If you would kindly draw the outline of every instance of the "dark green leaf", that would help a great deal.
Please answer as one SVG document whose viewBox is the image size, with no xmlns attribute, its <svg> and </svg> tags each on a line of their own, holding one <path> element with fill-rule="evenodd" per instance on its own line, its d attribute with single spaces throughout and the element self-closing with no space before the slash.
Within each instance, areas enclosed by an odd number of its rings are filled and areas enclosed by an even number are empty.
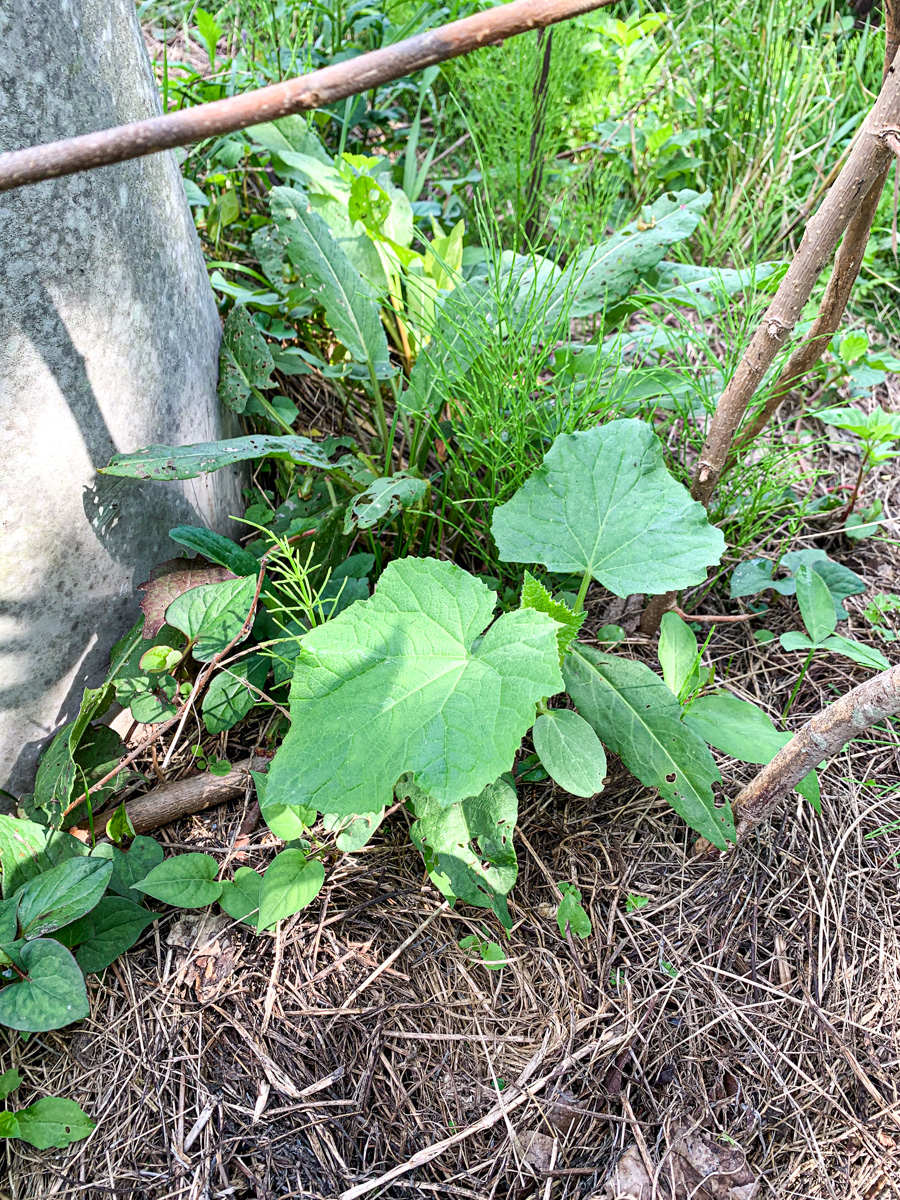
<svg viewBox="0 0 900 1200">
<path fill-rule="evenodd" d="M 22 1084 L 22 1075 L 15 1069 L 10 1069 L 0 1076 L 0 1101 L 3 1101 Z"/>
<path fill-rule="evenodd" d="M 259 654 L 253 654 L 235 662 L 217 672 L 206 691 L 202 704 L 203 719 L 208 732 L 215 734 L 231 728 L 248 714 L 261 698 L 257 689 L 263 689 L 271 662 L 269 658 Z"/>
<path fill-rule="evenodd" d="M 171 857 L 150 870 L 140 882 L 133 885 L 133 890 L 142 892 L 167 904 L 188 909 L 205 907 L 218 899 L 222 891 L 222 884 L 216 880 L 218 865 L 215 859 L 203 853 L 192 852 Z"/>
<path fill-rule="evenodd" d="M 75 957 L 78 965 L 85 974 L 99 973 L 134 945 L 144 931 L 158 916 L 130 900 L 117 896 L 105 896 L 84 919 L 85 929 L 72 944 L 78 946 Z"/>
<path fill-rule="evenodd" d="M 3 896 L 8 898 L 20 889 L 24 883 L 57 864 L 88 855 L 88 848 L 80 840 L 66 833 L 55 831 L 26 820 L 0 814 L 0 870 L 2 874 Z"/>
<path fill-rule="evenodd" d="M 586 612 L 576 613 L 564 603 L 554 599 L 546 588 L 527 571 L 524 575 L 520 607 L 544 612 L 561 626 L 557 632 L 557 638 L 561 660 L 576 637 L 586 617 Z"/>
<path fill-rule="evenodd" d="M 105 891 L 112 872 L 112 865 L 96 858 L 87 857 L 71 859 L 47 870 L 25 883 L 19 893 L 18 920 L 22 936 L 29 940 L 37 938 L 69 924 L 94 908 Z"/>
<path fill-rule="evenodd" d="M 260 566 L 259 560 L 252 554 L 230 539 L 203 527 L 184 526 L 173 527 L 169 532 L 169 537 L 177 543 L 228 569 L 238 576 L 251 576 L 258 577 Z"/>
<path fill-rule="evenodd" d="M 176 599 L 167 609 L 167 621 L 196 641 L 193 647 L 193 656 L 201 662 L 208 662 L 227 647 L 237 637 L 249 614 L 256 589 L 256 581 L 250 576 L 218 584 L 213 584 L 192 589 Z"/>
<path fill-rule="evenodd" d="M 62 1027 L 88 1016 L 89 1007 L 83 975 L 71 953 L 54 939 L 29 941 L 20 950 L 20 960 L 27 977 L 0 990 L 0 1024 L 19 1031 L 44 1032 Z"/>
<path fill-rule="evenodd" d="M 808 633 L 812 641 L 818 643 L 822 641 L 834 631 L 837 621 L 834 604 L 829 590 L 824 580 L 807 565 L 801 565 L 796 572 L 796 594 L 802 617 Z"/>
<path fill-rule="evenodd" d="M 266 341 L 247 309 L 242 305 L 235 305 L 227 316 L 224 326 L 220 354 L 218 395 L 223 403 L 237 413 L 243 413 L 255 390 L 264 390 L 274 385 L 271 375 L 274 363 Z"/>
</svg>

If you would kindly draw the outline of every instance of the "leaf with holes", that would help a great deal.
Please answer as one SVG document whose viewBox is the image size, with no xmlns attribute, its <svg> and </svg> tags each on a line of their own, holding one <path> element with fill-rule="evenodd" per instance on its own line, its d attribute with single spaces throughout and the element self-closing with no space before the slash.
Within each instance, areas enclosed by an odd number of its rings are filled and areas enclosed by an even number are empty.
<svg viewBox="0 0 900 1200">
<path fill-rule="evenodd" d="M 343 814 L 374 812 L 389 804 L 395 783 L 406 772 L 441 804 L 450 805 L 476 794 L 510 768 L 523 736 L 533 722 L 536 701 L 561 691 L 555 621 L 531 609 L 506 613 L 493 620 L 496 594 L 453 563 L 407 557 L 390 563 L 382 575 L 375 593 L 304 636 L 290 694 L 292 725 L 269 771 L 263 813 L 269 805 L 299 806 Z"/>
<path fill-rule="evenodd" d="M 355 528 L 366 529 L 412 505 L 423 499 L 429 491 L 429 482 L 400 472 L 394 475 L 376 479 L 361 493 L 355 496 L 344 522 L 344 533 L 351 533 Z"/>
<path fill-rule="evenodd" d="M 330 465 L 322 449 L 307 438 L 294 435 L 263 435 L 257 434 L 214 442 L 177 446 L 153 445 L 132 453 L 114 455 L 106 468 L 100 468 L 98 473 L 139 479 L 168 481 L 191 479 L 240 462 L 263 458 L 271 458 L 303 466 L 326 468 Z"/>
<path fill-rule="evenodd" d="M 642 663 L 614 657 L 578 643 L 564 661 L 563 671 L 568 691 L 582 716 L 591 724 L 601 741 L 622 759 L 625 766 L 646 786 L 654 787 L 692 828 L 723 851 L 736 835 L 730 806 L 716 807 L 711 785 L 721 778 L 706 744 L 680 720 L 681 709 L 677 699 L 661 679 Z"/>
<path fill-rule="evenodd" d="M 76 1141 L 89 1137 L 96 1124 L 87 1116 L 76 1102 L 66 1098 L 56 1097 L 44 1097 L 24 1109 L 18 1110 L 14 1115 L 16 1126 L 15 1136 L 38 1149 L 64 1148 Z"/>
<path fill-rule="evenodd" d="M 581 433 L 559 435 L 545 457 L 542 465 L 507 503 L 495 509 L 491 529 L 502 561 L 539 562 L 555 574 L 590 573 L 594 579 L 622 598 L 636 592 L 657 594 L 705 581 L 708 567 L 717 562 L 726 548 L 722 533 L 708 522 L 705 509 L 665 469 L 661 443 L 647 423 L 623 418 Z"/>
<path fill-rule="evenodd" d="M 406 776 L 397 786 L 397 798 L 407 801 L 416 818 L 409 835 L 422 854 L 433 883 L 444 896 L 484 908 L 491 908 L 506 928 L 512 927 L 505 897 L 516 881 L 517 865 L 513 837 L 518 811 L 516 790 L 506 779 L 499 779 L 474 796 L 448 807 L 432 798 Z"/>
<path fill-rule="evenodd" d="M 218 396 L 228 408 L 238 413 L 243 413 L 255 390 L 263 390 L 273 386 L 272 373 L 274 364 L 267 342 L 247 309 L 242 305 L 235 305 L 225 320 L 220 351 Z"/>
</svg>

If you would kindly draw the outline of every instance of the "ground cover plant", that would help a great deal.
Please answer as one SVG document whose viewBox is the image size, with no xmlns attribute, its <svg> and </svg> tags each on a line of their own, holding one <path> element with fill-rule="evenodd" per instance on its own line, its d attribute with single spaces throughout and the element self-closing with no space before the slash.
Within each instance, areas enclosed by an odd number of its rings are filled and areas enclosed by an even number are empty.
<svg viewBox="0 0 900 1200">
<path fill-rule="evenodd" d="M 224 321 L 218 395 L 241 429 L 223 442 L 132 448 L 96 466 L 115 478 L 168 482 L 241 469 L 246 503 L 233 537 L 188 524 L 172 529 L 173 554 L 140 587 L 141 616 L 113 650 L 107 676 L 50 744 L 17 816 L 0 816 L 0 1026 L 45 1037 L 107 1009 L 119 1046 L 143 1038 L 133 968 L 165 1017 L 146 1042 L 176 1073 L 146 1087 L 182 1106 L 175 1149 L 140 1151 L 150 1118 L 130 1101 L 128 1162 L 112 1178 L 154 1198 L 181 1184 L 198 1194 L 393 1195 L 413 1186 L 465 1195 L 625 1196 L 645 1197 L 654 1165 L 674 1196 L 830 1195 L 849 1171 L 859 1196 L 890 1180 L 891 1043 L 896 1029 L 896 914 L 883 891 L 896 876 L 896 728 L 883 714 L 840 755 L 811 758 L 777 829 L 738 851 L 737 793 L 828 703 L 891 667 L 899 586 L 891 517 L 897 426 L 885 196 L 851 316 L 759 437 L 739 448 L 707 504 L 689 491 L 717 405 L 785 274 L 803 223 L 879 88 L 885 31 L 830 4 L 807 5 L 799 22 L 773 0 L 739 9 L 712 40 L 695 5 L 653 5 L 596 15 L 312 114 L 258 126 L 194 148 L 181 164 Z M 167 106 L 199 103 L 384 44 L 468 11 L 405 6 L 302 9 L 282 0 L 269 6 L 141 5 Z M 88 1138 L 100 1117 L 64 1070 L 49 1096 L 0 1115 L 0 1134 L 43 1150 Z M 213 824 L 184 807 L 174 836 L 142 823 L 155 791 L 200 779 L 212 799 L 244 806 Z M 194 1050 L 212 1012 L 222 1047 L 235 1035 L 261 1074 L 249 1092 L 220 1049 Z M 10 1045 L 7 1095 L 40 1069 L 40 1039 Z M 426 1155 L 462 1130 L 483 1153 L 444 1172 Z M 787 347 L 761 378 L 756 412 L 779 394 Z M 673 592 L 656 637 L 637 632 L 642 607 Z M 717 869 L 691 858 L 695 834 L 727 856 Z M 827 1153 L 816 1105 L 843 1122 Z M 106 1082 L 114 1069 L 96 1027 L 89 1036 Z M 494 1128 L 514 1131 L 498 1167 L 488 1137 Z M 846 935 L 853 982 L 828 956 Z M 295 1106 L 266 1117 L 272 1089 Z M 600 1147 L 592 1122 L 615 1105 Z M 821 297 L 814 292 L 801 317 L 808 333 Z M 130 714 L 118 733 L 107 722 L 114 705 Z M 241 953 L 265 966 L 239 976 Z M 184 1129 L 186 1086 L 197 1109 Z M 289 1113 L 313 1114 L 298 1134 Z M 419 1045 L 420 1065 L 396 1047 Z"/>
</svg>

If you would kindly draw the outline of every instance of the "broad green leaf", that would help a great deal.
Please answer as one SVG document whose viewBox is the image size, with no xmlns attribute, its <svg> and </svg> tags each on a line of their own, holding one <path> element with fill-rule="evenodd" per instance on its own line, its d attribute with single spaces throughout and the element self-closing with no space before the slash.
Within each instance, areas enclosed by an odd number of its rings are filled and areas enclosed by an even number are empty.
<svg viewBox="0 0 900 1200">
<path fill-rule="evenodd" d="M 807 565 L 801 565 L 796 572 L 797 599 L 806 630 L 813 642 L 821 642 L 833 632 L 836 626 L 836 613 L 831 594 L 824 580 Z"/>
<path fill-rule="evenodd" d="M 794 790 L 810 803 L 817 814 L 822 815 L 821 797 L 818 772 L 814 769 L 794 786 Z"/>
<path fill-rule="evenodd" d="M 0 1111 L 0 1139 L 9 1139 L 19 1137 L 19 1127 L 14 1113 L 7 1111 Z"/>
<path fill-rule="evenodd" d="M 655 290 L 665 295 L 667 300 L 693 307 L 702 314 L 711 314 L 723 307 L 728 297 L 758 286 L 783 268 L 781 263 L 761 263 L 745 270 L 694 265 L 663 261 L 657 264 Z"/>
<path fill-rule="evenodd" d="M 15 1112 L 17 1130 L 16 1137 L 39 1149 L 64 1148 L 76 1141 L 86 1138 L 95 1129 L 95 1124 L 72 1099 L 58 1097 L 43 1097 L 28 1107 Z"/>
<path fill-rule="evenodd" d="M 22 1084 L 22 1077 L 18 1070 L 14 1069 L 10 1069 L 0 1076 L 0 1101 L 3 1101 Z"/>
<path fill-rule="evenodd" d="M 0 1025 L 21 1031 L 44 1032 L 63 1027 L 88 1016 L 89 1008 L 84 977 L 72 954 L 57 941 L 50 939 L 29 941 L 21 948 L 20 960 L 27 977 L 0 990 Z"/>
<path fill-rule="evenodd" d="M 825 648 L 849 658 L 858 664 L 871 669 L 882 671 L 890 668 L 892 663 L 876 648 L 869 647 L 854 640 L 835 634 L 825 639 L 820 645 Z"/>
<path fill-rule="evenodd" d="M 409 386 L 400 398 L 400 406 L 412 415 L 436 416 L 441 406 L 451 399 L 451 389 L 462 380 L 466 373 L 495 336 L 488 321 L 491 299 L 484 287 L 474 280 L 452 291 L 440 307 L 435 327 L 428 345 L 419 353 L 409 379 Z"/>
<path fill-rule="evenodd" d="M 549 306 L 551 312 L 562 311 L 565 306 L 572 318 L 591 315 L 605 307 L 608 302 L 625 295 L 637 281 L 660 263 L 669 246 L 690 236 L 695 230 L 712 197 L 710 192 L 702 194 L 686 189 L 675 193 L 667 193 L 645 208 L 640 217 L 595 246 L 583 251 L 566 268 L 550 295 Z"/>
<path fill-rule="evenodd" d="M 706 744 L 680 720 L 680 704 L 664 682 L 642 663 L 608 655 L 578 643 L 562 664 L 568 691 L 582 716 L 591 724 L 601 741 L 622 759 L 625 766 L 647 787 L 656 787 L 689 826 L 722 850 L 736 836 L 730 806 L 716 807 L 711 785 L 721 778 Z"/>
<path fill-rule="evenodd" d="M 215 675 L 204 696 L 202 707 L 204 723 L 208 732 L 215 734 L 231 728 L 248 714 L 261 698 L 257 689 L 263 688 L 272 661 L 262 654 L 253 654 L 222 669 Z"/>
<path fill-rule="evenodd" d="M 97 844 L 91 852 L 92 857 L 111 861 L 113 866 L 112 874 L 109 881 L 109 890 L 129 899 L 134 899 L 131 889 L 133 885 L 141 881 L 149 872 L 164 860 L 164 848 L 154 839 L 145 835 L 138 835 L 125 850 L 105 842 Z"/>
<path fill-rule="evenodd" d="M 169 530 L 169 537 L 177 543 L 232 571 L 235 575 L 259 577 L 260 561 L 252 554 L 230 539 L 203 527 L 197 527 L 182 525 Z"/>
<path fill-rule="evenodd" d="M 191 639 L 197 639 L 193 647 L 193 657 L 202 662 L 208 662 L 224 649 L 237 637 L 249 614 L 256 588 L 256 581 L 250 576 L 220 583 L 194 588 L 178 597 L 169 607 L 166 614 L 167 622 L 179 629 Z"/>
<path fill-rule="evenodd" d="M 790 631 L 779 635 L 779 641 L 783 649 L 788 650 L 804 649 L 809 650 L 817 648 L 819 644 L 815 643 L 804 633 L 797 631 Z"/>
<path fill-rule="evenodd" d="M 218 394 L 221 401 L 229 408 L 238 413 L 243 413 L 255 390 L 263 390 L 274 386 L 271 376 L 274 365 L 271 353 L 264 337 L 248 311 L 243 305 L 234 305 L 225 321 L 220 352 Z"/>
<path fill-rule="evenodd" d="M 326 456 L 318 445 L 302 436 L 256 434 L 219 441 L 178 446 L 153 445 L 132 453 L 114 455 L 106 468 L 100 468 L 98 473 L 139 479 L 168 481 L 191 479 L 236 463 L 261 458 L 272 458 L 303 466 L 326 468 L 330 465 Z"/>
<path fill-rule="evenodd" d="M 71 859 L 47 870 L 24 884 L 19 893 L 18 921 L 21 933 L 28 940 L 35 939 L 71 923 L 94 908 L 106 890 L 112 871 L 112 864 L 90 857 Z"/>
<path fill-rule="evenodd" d="M 561 660 L 575 639 L 586 617 L 586 612 L 576 613 L 564 603 L 554 599 L 544 585 L 526 571 L 524 575 L 520 606 L 524 609 L 532 609 L 545 613 L 558 623 L 557 639 Z"/>
<path fill-rule="evenodd" d="M 869 420 L 867 414 L 858 409 L 851 407 L 825 409 L 816 411 L 812 415 L 824 423 L 853 433 L 864 438 L 869 435 Z"/>
<path fill-rule="evenodd" d="M 555 709 L 539 715 L 531 732 L 534 746 L 542 764 L 554 781 L 570 794 L 583 797 L 591 797 L 602 791 L 606 770 L 606 757 L 602 745 L 592 727 L 576 713 L 565 709 Z"/>
<path fill-rule="evenodd" d="M 793 595 L 796 590 L 796 582 L 793 577 L 773 581 L 774 563 L 766 558 L 754 558 L 738 565 L 732 574 L 730 584 L 730 595 L 732 599 L 748 596 L 770 588 L 783 595 Z"/>
<path fill-rule="evenodd" d="M 683 619 L 673 612 L 666 612 L 662 618 L 657 652 L 665 683 L 676 696 L 680 697 L 685 690 L 699 679 L 698 665 L 699 655 L 696 636 Z"/>
<path fill-rule="evenodd" d="M 561 691 L 555 623 L 544 614 L 525 609 L 499 616 L 473 649 L 473 645 L 493 619 L 496 595 L 481 582 L 450 562 L 407 558 L 389 563 L 372 598 L 359 602 L 304 636 L 291 690 L 291 728 L 269 771 L 263 815 L 271 805 L 303 806 L 343 814 L 375 812 L 390 803 L 393 787 L 402 774 L 411 770 L 417 783 L 441 804 L 450 805 L 477 793 L 510 768 L 522 738 L 532 724 L 536 701 Z"/>
<path fill-rule="evenodd" d="M 247 867 L 238 867 L 233 881 L 223 881 L 218 903 L 226 914 L 236 920 L 240 920 L 256 928 L 262 880 L 258 872 Z"/>
<path fill-rule="evenodd" d="M 120 896 L 104 896 L 95 908 L 79 921 L 61 932 L 66 934 L 66 945 L 78 947 L 75 954 L 77 964 L 85 974 L 99 973 L 135 944 L 142 933 L 158 916 L 133 901 Z"/>
<path fill-rule="evenodd" d="M 837 620 L 847 619 L 848 614 L 842 603 L 848 596 L 863 593 L 866 587 L 865 581 L 853 571 L 828 558 L 824 551 L 812 548 L 789 552 L 782 556 L 779 565 L 795 573 L 799 570 L 800 566 L 807 565 L 824 580 L 832 596 Z M 794 594 L 783 589 L 781 594 Z M 796 579 L 792 579 L 793 585 L 796 589 Z"/>
<path fill-rule="evenodd" d="M 18 921 L 17 917 L 19 900 L 19 895 L 5 900 L 0 900 L 0 945 L 16 941 L 18 926 Z"/>
<path fill-rule="evenodd" d="M 33 822 L 0 814 L 0 874 L 2 878 L 2 893 L 5 898 L 12 896 L 29 880 L 59 863 L 88 854 L 88 847 L 78 839 L 67 833 L 48 829 Z"/>
<path fill-rule="evenodd" d="M 218 899 L 222 890 L 222 884 L 217 881 L 218 865 L 215 859 L 203 853 L 191 852 L 168 858 L 154 868 L 139 882 L 133 885 L 133 890 L 141 892 L 170 905 L 188 909 L 205 907 Z"/>
<path fill-rule="evenodd" d="M 263 875 L 259 892 L 259 908 L 258 927 L 260 931 L 273 928 L 278 921 L 293 915 L 308 906 L 318 894 L 324 882 L 324 866 L 316 859 L 308 860 L 302 851 L 295 849 L 287 849 L 275 856 Z"/>
<path fill-rule="evenodd" d="M 557 923 L 561 934 L 565 938 L 567 925 L 573 934 L 583 939 L 588 938 L 592 931 L 591 921 L 586 911 L 581 904 L 581 891 L 573 885 L 568 883 L 559 884 L 562 897 L 557 910 Z"/>
<path fill-rule="evenodd" d="M 448 807 L 427 794 L 407 776 L 397 785 L 397 797 L 408 801 L 417 819 L 410 828 L 410 836 L 421 853 L 433 882 L 442 894 L 482 908 L 491 908 L 506 929 L 512 925 L 505 898 L 515 882 L 517 867 L 513 838 L 518 812 L 516 789 L 503 778 L 485 787 L 482 792 Z"/>
<path fill-rule="evenodd" d="M 683 718 L 685 724 L 705 741 L 724 753 L 743 762 L 759 764 L 767 764 L 791 737 L 790 733 L 778 731 L 766 713 L 756 705 L 725 693 L 698 697 Z"/>
<path fill-rule="evenodd" d="M 362 363 L 369 361 L 375 369 L 389 364 L 388 347 L 375 293 L 354 268 L 336 242 L 324 220 L 312 209 L 304 192 L 277 186 L 269 194 L 270 210 L 283 241 L 286 255 L 299 273 L 301 282 L 324 309 L 328 323 L 351 357 Z"/>
<path fill-rule="evenodd" d="M 661 444 L 649 426 L 637 419 L 622 419 L 582 432 L 558 436 L 541 466 L 507 503 L 495 509 L 491 529 L 502 561 L 541 563 L 553 572 L 563 574 L 591 572 L 592 577 L 615 594 L 623 597 L 637 592 L 654 595 L 705 581 L 708 567 L 718 561 L 726 546 L 721 532 L 707 521 L 705 509 L 665 469 Z"/>
<path fill-rule="evenodd" d="M 335 840 L 338 848 L 345 853 L 352 853 L 359 850 L 368 843 L 380 825 L 384 815 L 384 810 L 378 813 L 367 813 L 347 817 L 334 814 L 326 814 L 323 818 L 323 827 L 328 833 L 337 831 Z"/>
<path fill-rule="evenodd" d="M 344 523 L 344 531 L 349 534 L 355 528 L 366 529 L 416 503 L 426 496 L 430 486 L 427 480 L 416 478 L 401 472 L 394 475 L 375 479 L 365 490 L 354 497 Z"/>
</svg>

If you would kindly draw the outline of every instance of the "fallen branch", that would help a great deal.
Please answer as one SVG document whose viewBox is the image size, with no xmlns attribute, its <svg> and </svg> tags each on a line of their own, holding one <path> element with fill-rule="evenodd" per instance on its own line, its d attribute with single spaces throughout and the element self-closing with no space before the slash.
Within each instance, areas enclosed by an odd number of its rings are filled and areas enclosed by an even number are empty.
<svg viewBox="0 0 900 1200">
<path fill-rule="evenodd" d="M 25 149 L 0 154 L 0 192 L 48 179 L 131 159 L 218 136 L 289 115 L 324 107 L 514 35 L 534 30 L 610 5 L 615 0 L 515 0 L 382 48 L 287 81 L 230 98 L 196 106 L 119 127 Z"/>
<path fill-rule="evenodd" d="M 163 784 L 125 804 L 125 809 L 136 834 L 148 833 L 174 821 L 244 795 L 250 778 L 250 770 L 264 770 L 269 764 L 269 758 L 256 756 L 232 764 L 228 776 L 217 776 L 206 772 L 180 780 Z M 95 823 L 99 829 L 110 813 L 95 816 Z M 73 829 L 69 831 L 78 836 L 80 831 L 87 834 L 86 830 Z"/>
<path fill-rule="evenodd" d="M 869 679 L 814 716 L 778 753 L 739 794 L 733 803 L 738 842 L 757 824 L 771 814 L 781 800 L 819 763 L 835 754 L 866 729 L 900 713 L 900 664 Z M 714 856 L 720 853 L 702 837 L 695 845 L 696 855 Z"/>
</svg>

